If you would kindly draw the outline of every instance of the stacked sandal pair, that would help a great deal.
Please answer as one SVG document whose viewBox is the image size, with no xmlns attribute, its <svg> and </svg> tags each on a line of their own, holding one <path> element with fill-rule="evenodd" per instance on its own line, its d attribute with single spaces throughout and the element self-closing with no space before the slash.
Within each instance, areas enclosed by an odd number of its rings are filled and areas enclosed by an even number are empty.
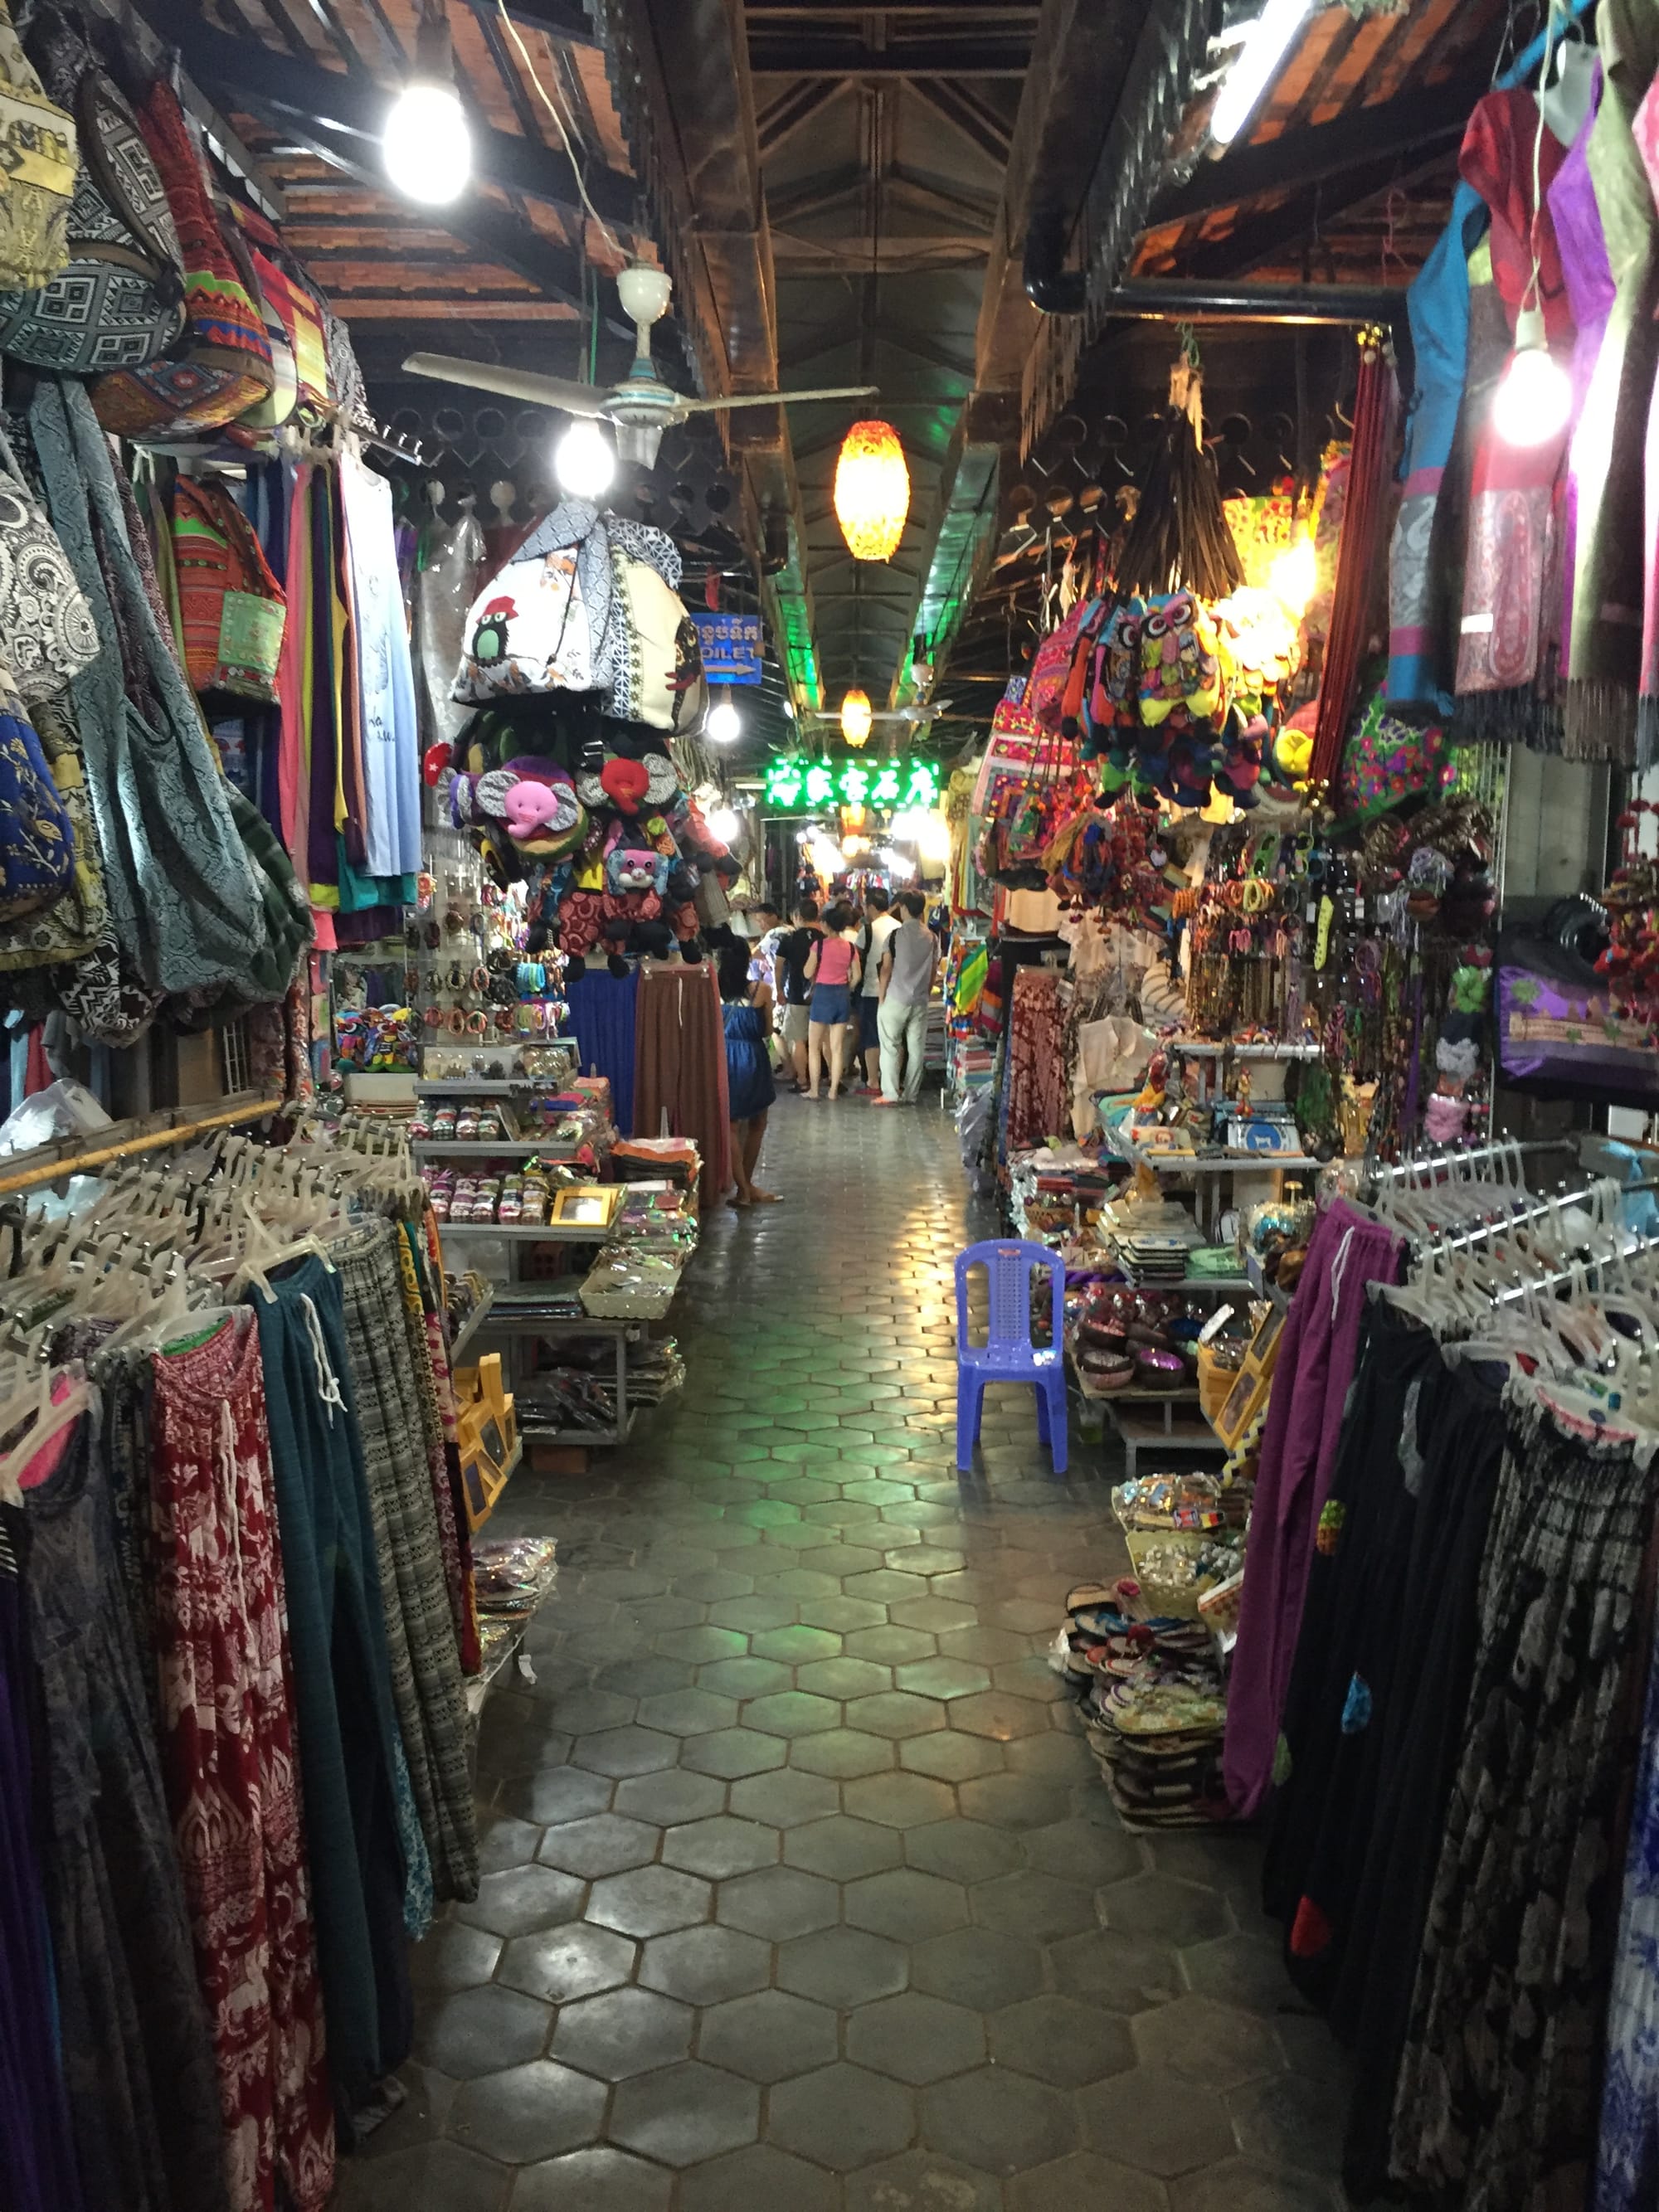
<svg viewBox="0 0 1659 2212">
<path fill-rule="evenodd" d="M 1085 1734 L 1121 1818 L 1134 1828 L 1209 1826 L 1229 1817 L 1219 1773 L 1226 1698 L 1212 1638 L 1201 1624 L 1188 1618 L 1151 1613 L 1139 1583 L 1127 1577 L 1113 1584 L 1082 1584 L 1068 1594 L 1065 1668 L 1079 1683 Z"/>
</svg>

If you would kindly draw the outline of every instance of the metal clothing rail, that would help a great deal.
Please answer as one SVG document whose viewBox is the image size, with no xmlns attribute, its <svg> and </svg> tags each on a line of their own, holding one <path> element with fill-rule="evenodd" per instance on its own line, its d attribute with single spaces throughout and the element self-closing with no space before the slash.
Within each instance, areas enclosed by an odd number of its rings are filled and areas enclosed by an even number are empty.
<svg viewBox="0 0 1659 2212">
<path fill-rule="evenodd" d="M 1425 1171 L 1451 1170 L 1559 1152 L 1577 1152 L 1577 1145 L 1570 1137 L 1549 1139 L 1520 1140 L 1492 1139 L 1469 1148 L 1438 1148 L 1376 1167 L 1369 1172 L 1365 1181 L 1374 1187 L 1388 1181 Z"/>
<path fill-rule="evenodd" d="M 149 1130 L 137 1130 L 129 1123 L 127 1135 L 110 1138 L 98 1147 L 69 1152 L 62 1142 L 51 1147 L 51 1158 L 41 1157 L 47 1148 L 36 1148 L 25 1156 L 32 1164 L 0 1176 L 0 1197 L 38 1187 L 81 1173 L 94 1172 L 118 1160 L 161 1149 L 185 1145 L 211 1131 L 276 1115 L 283 1109 L 284 1101 L 280 1092 L 241 1094 L 214 1111 L 185 1120 L 161 1119 Z"/>
</svg>

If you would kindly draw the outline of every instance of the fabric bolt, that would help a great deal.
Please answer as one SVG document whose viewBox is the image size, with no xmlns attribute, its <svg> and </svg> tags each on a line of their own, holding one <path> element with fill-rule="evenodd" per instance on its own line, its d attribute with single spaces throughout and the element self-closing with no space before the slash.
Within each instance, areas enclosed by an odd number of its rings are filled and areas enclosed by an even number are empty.
<svg viewBox="0 0 1659 2212">
<path fill-rule="evenodd" d="M 24 1541 L 20 1516 L 0 1506 L 0 2109 L 7 2117 L 0 2132 L 0 2200 L 13 2212 L 84 2212 L 60 2058 L 38 1806 L 33 1686 L 25 1635 L 25 1601 L 14 1554 Z"/>
<path fill-rule="evenodd" d="M 767 1030 L 760 1011 L 750 1004 L 726 1004 L 722 1010 L 726 1058 L 730 1117 L 734 1121 L 746 1121 L 766 1112 L 775 1101 L 776 1092 L 766 1044 Z"/>
<path fill-rule="evenodd" d="M 319 1953 L 337 2120 L 349 2118 L 372 2086 L 407 2057 L 412 2032 L 412 2003 L 403 1923 L 407 1863 L 398 1818 L 398 1734 L 380 1616 L 382 1601 L 356 1420 L 342 1382 L 349 1374 L 339 1278 L 314 1255 L 283 1270 L 271 1282 L 272 1297 L 256 1288 L 249 1296 L 258 1325 L 270 1425 Z"/>
<path fill-rule="evenodd" d="M 434 1481 L 419 1384 L 427 1360 L 423 1319 L 412 1342 L 400 1274 L 400 1231 L 383 1220 L 334 1243 L 330 1255 L 339 1272 L 350 1373 L 379 1566 L 392 1694 L 437 1896 L 470 1899 L 477 1893 L 477 1844 L 468 1757 L 469 1729 L 458 1644 L 444 1567 Z M 442 1474 L 441 1437 L 437 1438 L 438 1474 Z"/>
<path fill-rule="evenodd" d="M 218 2064 L 227 2186 L 232 2212 L 272 2212 L 278 2201 L 312 2212 L 326 2204 L 334 2179 L 334 2136 L 293 1722 L 293 1693 L 258 1334 L 251 1314 L 227 1320 L 203 1344 L 152 1358 L 150 1556 L 153 1563 L 163 1771 Z"/>
<path fill-rule="evenodd" d="M 1069 1095 L 1066 1087 L 1062 1036 L 1064 1018 L 1059 994 L 1060 974 L 1051 969 L 1022 966 L 1014 975 L 1012 995 L 1007 1092 L 1006 1144 L 1012 1149 L 1032 1149 L 1069 1128 Z"/>
<path fill-rule="evenodd" d="M 1421 1472 L 1419 1407 L 1426 1382 L 1442 1365 L 1431 1332 L 1382 1300 L 1372 1300 L 1362 1321 L 1360 1349 L 1329 1491 L 1320 1520 L 1282 1723 L 1281 1782 L 1273 1802 L 1263 1881 L 1264 1904 L 1285 1928 L 1289 1972 L 1306 1994 L 1322 2002 L 1341 1963 L 1369 1832 Z"/>
<path fill-rule="evenodd" d="M 1500 1382 L 1484 1370 L 1441 1364 L 1425 1376 L 1407 1437 L 1420 1454 L 1411 1549 L 1406 1570 L 1390 1694 L 1379 1720 L 1382 1748 L 1373 1790 L 1374 1817 L 1328 2011 L 1332 2028 L 1356 2055 L 1344 2148 L 1344 2178 L 1354 2201 L 1364 2203 L 1386 2187 L 1389 2124 L 1424 1927 L 1462 1737 L 1477 1642 L 1479 1583 L 1504 1449 Z"/>
<path fill-rule="evenodd" d="M 1640 1749 L 1623 1871 L 1623 1887 L 1609 2002 L 1593 2212 L 1644 2212 L 1659 2201 L 1659 1665 L 1650 1650 Z"/>
<path fill-rule="evenodd" d="M 1600 434 L 1587 420 L 1584 406 L 1615 293 L 1588 160 L 1589 141 L 1601 91 L 1602 77 L 1599 58 L 1595 65 L 1590 109 L 1546 194 L 1576 333 L 1571 364 L 1573 400 L 1562 514 L 1562 599 L 1559 670 L 1563 680 L 1571 675 L 1571 607 L 1577 555 L 1579 442 Z"/>
<path fill-rule="evenodd" d="M 1632 761 L 1642 665 L 1644 581 L 1647 570 L 1642 473 L 1630 461 L 1644 443 L 1659 345 L 1652 310 L 1659 295 L 1659 220 L 1635 133 L 1636 113 L 1659 65 L 1659 6 L 1655 0 L 1601 0 L 1595 33 L 1604 73 L 1602 95 L 1586 143 L 1586 157 L 1601 219 L 1614 295 L 1581 418 L 1589 434 L 1575 441 L 1574 462 L 1577 480 L 1577 532 L 1568 684 L 1564 708 L 1563 750 L 1568 756 Z"/>
<path fill-rule="evenodd" d="M 1271 1784 L 1285 1696 L 1296 1646 L 1316 1526 L 1328 1492 L 1347 1389 L 1353 1376 L 1368 1282 L 1396 1280 L 1401 1249 L 1397 1236 L 1339 1199 L 1319 1218 L 1280 1337 L 1261 1455 L 1228 1702 L 1224 1770 L 1228 1797 L 1242 1818 L 1260 1810 Z"/>
<path fill-rule="evenodd" d="M 634 1116 L 634 1093 L 640 972 L 635 967 L 621 978 L 590 966 L 581 976 L 566 975 L 564 991 L 569 1011 L 565 1030 L 577 1045 L 580 1068 L 605 1077 L 610 1083 L 615 1127 L 626 1133 L 651 1133 L 636 1130 Z"/>
<path fill-rule="evenodd" d="M 417 872 L 422 865 L 418 723 L 414 682 L 393 544 L 391 484 L 349 454 L 339 465 L 356 635 L 362 761 L 367 799 L 363 867 L 369 875 L 392 876 Z"/>
<path fill-rule="evenodd" d="M 880 1006 L 878 1023 L 880 1049 L 880 1069 L 883 1096 L 890 1101 L 901 1098 L 912 1103 L 920 1095 L 924 1077 L 929 1012 L 925 1002 L 914 1003 L 895 999 L 891 983 Z"/>
<path fill-rule="evenodd" d="M 643 968 L 640 970 L 633 1133 L 642 1137 L 665 1133 L 693 1139 L 702 1163 L 699 1191 L 703 1205 L 711 1206 L 731 1182 L 729 1091 L 720 1007 L 713 969 L 705 963 Z"/>
<path fill-rule="evenodd" d="M 27 1638 L 44 1714 L 42 1787 L 52 1820 L 44 1852 L 65 2085 L 88 2212 L 228 2212 L 218 2091 L 211 2044 L 151 1723 L 120 1582 L 109 1506 L 99 1466 L 93 1416 L 80 1418 L 52 1474 L 24 1492 L 23 1578 Z"/>
<path fill-rule="evenodd" d="M 1617 1889 L 1608 1876 L 1640 1699 L 1632 1695 L 1649 1649 L 1645 1571 L 1656 1486 L 1648 1449 L 1513 1385 L 1505 1396 L 1506 1450 L 1480 1585 L 1478 1648 L 1460 1755 L 1432 1889 L 1394 2107 L 1389 2172 L 1408 2189 L 1458 2191 L 1468 2212 L 1507 2212 L 1584 2202 L 1593 2165 L 1601 2039 L 1618 1927 Z"/>
</svg>

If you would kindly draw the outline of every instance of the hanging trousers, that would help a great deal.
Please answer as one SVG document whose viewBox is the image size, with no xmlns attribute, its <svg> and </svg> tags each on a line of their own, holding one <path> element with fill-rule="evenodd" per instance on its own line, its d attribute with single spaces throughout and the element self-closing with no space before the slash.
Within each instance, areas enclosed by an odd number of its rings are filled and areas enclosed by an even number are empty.
<svg viewBox="0 0 1659 2212">
<path fill-rule="evenodd" d="M 374 1534 L 354 1413 L 340 1379 L 349 1375 L 339 1278 L 313 1255 L 294 1264 L 273 1279 L 270 1300 L 257 1286 L 249 1296 L 258 1327 L 265 1382 L 318 1943 L 337 2118 L 350 2116 L 374 2083 L 407 2057 L 412 2035 L 412 2008 L 404 1919 L 407 1861 L 398 1822 L 397 1780 L 401 1752 L 392 1697 Z"/>
<path fill-rule="evenodd" d="M 704 1206 L 714 1204 L 730 1180 L 729 1094 L 723 1021 L 713 968 L 706 962 L 694 965 L 641 970 L 638 1001 L 634 1134 L 654 1138 L 665 1119 L 669 1134 L 691 1138 L 697 1145 L 702 1162 L 701 1195 Z"/>
</svg>

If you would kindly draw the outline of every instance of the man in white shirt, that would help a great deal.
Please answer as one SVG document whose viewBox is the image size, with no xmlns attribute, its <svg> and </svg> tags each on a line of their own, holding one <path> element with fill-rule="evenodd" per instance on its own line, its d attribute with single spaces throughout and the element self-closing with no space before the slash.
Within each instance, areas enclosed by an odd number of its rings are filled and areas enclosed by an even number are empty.
<svg viewBox="0 0 1659 2212">
<path fill-rule="evenodd" d="M 878 1025 L 882 1095 L 872 1103 L 882 1107 L 917 1101 L 923 1080 L 928 1007 L 939 958 L 938 940 L 925 924 L 926 902 L 920 890 L 906 890 L 899 900 L 902 920 L 886 939 L 878 981 Z"/>
</svg>

